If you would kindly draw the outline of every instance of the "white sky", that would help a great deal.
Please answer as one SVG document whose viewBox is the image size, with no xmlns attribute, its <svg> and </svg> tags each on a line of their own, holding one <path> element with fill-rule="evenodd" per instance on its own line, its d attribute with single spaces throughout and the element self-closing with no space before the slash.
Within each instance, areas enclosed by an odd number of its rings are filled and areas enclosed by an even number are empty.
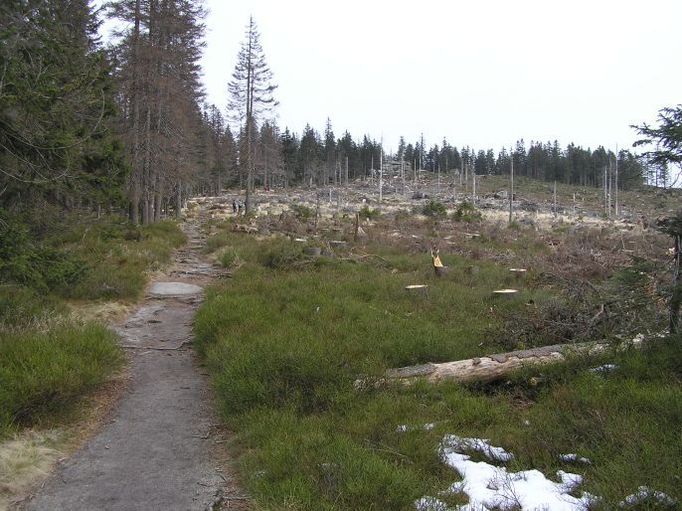
<svg viewBox="0 0 682 511">
<path fill-rule="evenodd" d="M 387 149 L 396 149 L 400 134 L 410 142 L 417 140 L 422 130 L 428 147 L 446 137 L 451 144 L 479 148 L 509 146 L 519 138 L 544 141 L 558 139 L 562 146 L 571 141 L 584 146 L 629 147 L 637 135 L 628 125 L 654 120 L 658 109 L 682 102 L 681 34 L 682 1 L 678 0 L 459 0 L 380 1 L 264 0 L 207 0 L 207 46 L 203 60 L 207 100 L 225 108 L 226 89 L 250 13 L 261 31 L 263 48 L 278 85 L 279 125 L 300 132 L 307 122 L 321 132 L 329 116 L 337 138 L 347 128 L 356 139 L 366 133 L 378 140 L 383 136 Z"/>
<path fill-rule="evenodd" d="M 413 143 L 423 131 L 427 147 L 444 139 L 457 146 L 470 145 L 476 149 L 509 147 L 518 139 L 544 141 L 558 139 L 562 147 L 571 142 L 587 147 L 629 148 L 637 135 L 628 125 L 654 121 L 659 108 L 682 103 L 682 38 L 679 31 L 682 14 L 682 0 L 424 0 L 412 1 L 340 0 L 334 3 L 321 0 L 204 0 L 209 11 L 203 65 L 207 101 L 226 109 L 227 87 L 249 17 L 252 13 L 261 32 L 263 48 L 278 85 L 278 124 L 300 133 L 307 122 L 322 132 L 328 116 L 338 138 L 347 128 L 356 140 L 366 134 L 378 140 L 383 136 L 386 149 L 395 151 L 400 134 Z"/>
</svg>

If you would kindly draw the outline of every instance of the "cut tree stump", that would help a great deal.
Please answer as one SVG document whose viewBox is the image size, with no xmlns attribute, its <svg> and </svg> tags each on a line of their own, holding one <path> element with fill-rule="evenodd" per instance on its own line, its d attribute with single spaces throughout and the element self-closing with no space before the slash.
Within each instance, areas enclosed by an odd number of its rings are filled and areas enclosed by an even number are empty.
<svg viewBox="0 0 682 511">
<path fill-rule="evenodd" d="M 419 294 L 424 296 L 428 296 L 428 291 L 429 287 L 428 285 L 420 284 L 415 284 L 411 285 L 408 285 L 404 288 L 408 293 L 413 294 Z"/>
<path fill-rule="evenodd" d="M 567 355 L 594 355 L 602 353 L 608 349 L 609 345 L 605 343 L 590 342 L 590 343 L 555 345 L 492 355 L 457 361 L 442 363 L 431 363 L 388 370 L 386 377 L 390 380 L 404 380 L 408 384 L 411 379 L 423 378 L 433 383 L 446 380 L 463 383 L 472 382 L 488 382 L 500 379 L 512 372 L 523 367 L 548 364 L 565 360 Z"/>
<path fill-rule="evenodd" d="M 498 289 L 500 290 L 495 290 L 492 292 L 493 296 L 510 297 L 516 295 L 519 291 L 515 289 Z"/>
</svg>

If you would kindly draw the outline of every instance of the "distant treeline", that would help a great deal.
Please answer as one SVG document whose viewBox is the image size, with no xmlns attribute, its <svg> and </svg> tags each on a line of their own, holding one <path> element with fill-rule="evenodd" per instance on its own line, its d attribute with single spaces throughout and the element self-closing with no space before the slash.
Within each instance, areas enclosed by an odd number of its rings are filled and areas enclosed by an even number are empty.
<svg viewBox="0 0 682 511">
<path fill-rule="evenodd" d="M 513 149 L 504 148 L 496 154 L 492 149 L 476 150 L 468 146 L 458 148 L 447 141 L 428 147 L 421 141 L 407 144 L 402 136 L 396 153 L 382 153 L 381 144 L 366 135 L 356 141 L 348 131 L 337 139 L 329 120 L 322 135 L 308 124 L 301 135 L 286 129 L 282 134 L 272 122 L 264 122 L 256 143 L 255 184 L 261 186 L 303 184 L 325 185 L 344 182 L 347 174 L 348 179 L 367 178 L 380 168 L 380 162 L 393 161 L 392 169 L 403 168 L 408 180 L 414 171 L 420 169 L 448 174 L 458 172 L 481 175 L 509 175 L 513 158 L 515 174 L 541 180 L 596 187 L 603 186 L 605 170 L 612 175 L 618 165 L 618 188 L 625 189 L 655 180 L 656 176 L 647 176 L 648 168 L 629 150 L 619 150 L 617 155 L 601 146 L 593 150 L 570 144 L 563 149 L 556 141 L 547 143 L 518 141 Z M 235 140 L 230 129 L 224 127 L 222 117 L 214 106 L 206 112 L 208 130 L 219 128 L 208 137 L 215 145 L 210 149 L 213 171 L 203 175 L 206 184 L 219 182 L 218 175 L 222 175 L 221 183 L 244 184 L 245 173 L 240 166 L 240 150 L 239 137 Z"/>
<path fill-rule="evenodd" d="M 15 0 L 0 2 L 0 209 L 20 211 L 50 203 L 67 208 L 126 209 L 132 222 L 149 223 L 179 211 L 185 197 L 197 193 L 215 193 L 227 186 L 252 186 L 325 185 L 370 176 L 382 159 L 398 161 L 407 173 L 420 169 L 445 173 L 508 174 L 513 158 L 515 174 L 588 186 L 602 186 L 605 168 L 615 168 L 617 156 L 603 148 L 585 149 L 571 144 L 563 148 L 556 143 L 518 142 L 513 150 L 494 151 L 452 146 L 447 141 L 427 147 L 422 140 L 409 144 L 402 138 L 396 154 L 384 155 L 380 143 L 368 136 L 357 139 L 347 132 L 337 138 L 329 120 L 321 133 L 307 125 L 301 134 L 279 128 L 262 106 L 275 106 L 274 90 L 253 19 L 249 20 L 248 33 L 229 90 L 231 108 L 227 113 L 204 102 L 199 63 L 204 42 L 204 11 L 199 3 L 188 0 L 153 1 L 115 0 L 107 3 L 104 11 L 95 10 L 88 0 L 28 2 Z M 646 182 L 665 185 L 656 171 L 649 172 L 628 150 L 617 153 L 620 189 Z M 123 22 L 112 45 L 105 47 L 97 35 L 104 16 Z M 259 51 L 246 60 L 245 48 Z M 244 102 L 257 106 L 243 113 Z M 254 66 L 250 74 L 244 63 Z M 265 81 L 253 83 L 253 76 Z"/>
</svg>

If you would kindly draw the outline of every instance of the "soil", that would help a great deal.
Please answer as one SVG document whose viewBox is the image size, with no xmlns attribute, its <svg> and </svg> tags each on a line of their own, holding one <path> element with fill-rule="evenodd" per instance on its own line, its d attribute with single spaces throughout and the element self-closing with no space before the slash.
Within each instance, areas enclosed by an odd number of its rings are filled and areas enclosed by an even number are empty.
<svg viewBox="0 0 682 511">
<path fill-rule="evenodd" d="M 193 317 L 202 299 L 203 287 L 219 276 L 220 271 L 202 258 L 199 251 L 204 242 L 199 233 L 199 219 L 185 223 L 184 228 L 189 238 L 188 245 L 177 252 L 171 272 L 150 284 L 148 296 L 132 315 L 116 328 L 130 361 L 130 384 L 108 421 L 98 433 L 70 458 L 62 462 L 51 477 L 22 507 L 27 510 L 111 510 L 160 509 L 169 510 L 248 509 L 248 498 L 241 493 L 230 470 L 230 460 L 225 448 L 227 434 L 221 427 L 212 407 L 213 401 L 209 382 L 191 347 Z"/>
</svg>

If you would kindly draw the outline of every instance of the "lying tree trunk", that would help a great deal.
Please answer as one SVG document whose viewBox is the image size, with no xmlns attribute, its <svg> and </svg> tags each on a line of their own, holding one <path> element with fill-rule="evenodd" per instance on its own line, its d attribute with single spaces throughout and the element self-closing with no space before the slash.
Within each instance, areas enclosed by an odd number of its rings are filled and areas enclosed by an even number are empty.
<svg viewBox="0 0 682 511">
<path fill-rule="evenodd" d="M 567 355 L 593 355 L 602 353 L 608 349 L 609 345 L 605 343 L 589 342 L 590 343 L 556 345 L 492 355 L 457 361 L 442 363 L 432 363 L 389 370 L 387 374 L 388 379 L 402 379 L 408 381 L 414 378 L 424 378 L 431 382 L 438 382 L 442 380 L 449 380 L 462 383 L 471 382 L 488 382 L 500 379 L 512 372 L 523 367 L 548 364 L 565 360 Z"/>
</svg>

